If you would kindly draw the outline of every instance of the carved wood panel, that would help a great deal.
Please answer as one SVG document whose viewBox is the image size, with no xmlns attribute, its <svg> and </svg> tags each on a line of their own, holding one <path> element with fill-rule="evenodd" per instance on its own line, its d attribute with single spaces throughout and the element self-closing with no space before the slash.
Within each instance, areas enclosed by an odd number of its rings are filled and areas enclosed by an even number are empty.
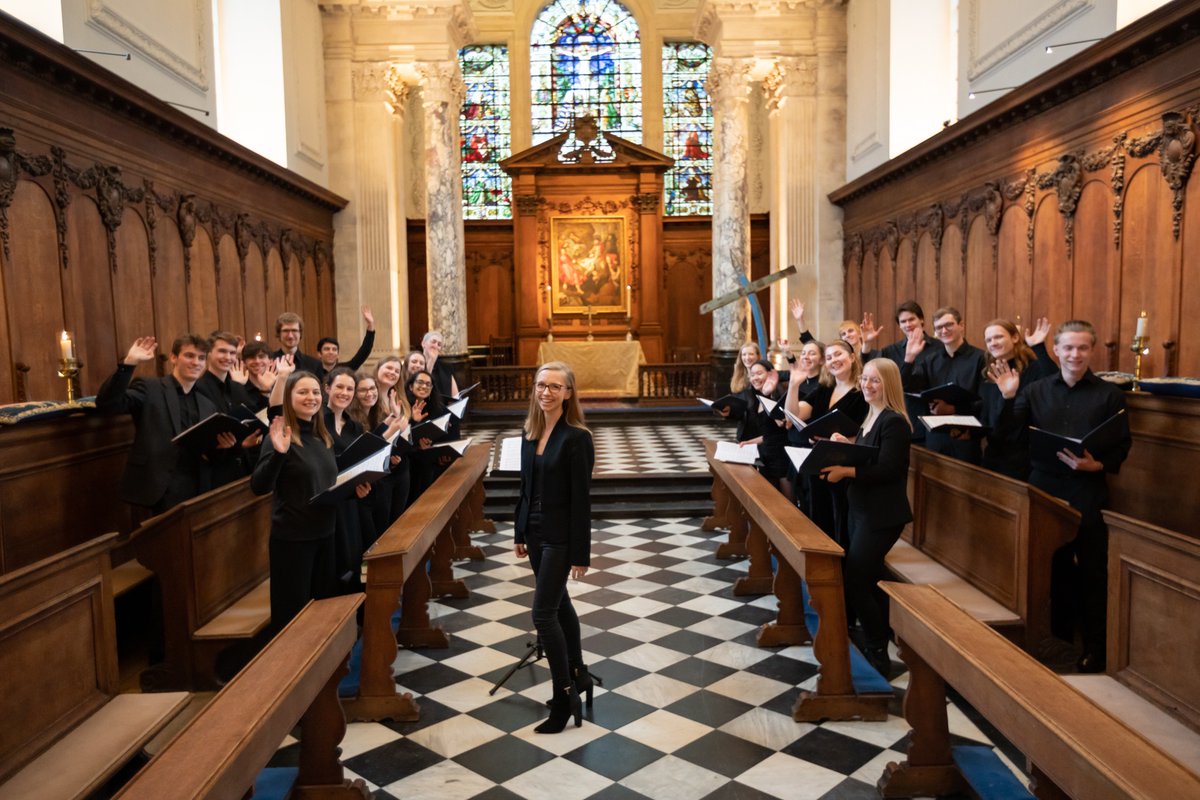
<svg viewBox="0 0 1200 800">
<path fill-rule="evenodd" d="M 76 198 L 66 210 L 68 252 L 72 254 L 69 267 L 62 271 L 66 312 L 66 326 L 76 341 L 77 358 L 83 362 L 79 378 L 83 394 L 92 394 L 112 371 L 121 352 L 121 345 L 116 338 L 112 281 L 106 252 L 101 248 L 87 247 L 87 242 L 104 242 L 105 235 L 98 209 L 92 199 Z M 60 388 L 55 397 L 65 396 L 65 389 Z"/>
<path fill-rule="evenodd" d="M 55 224 L 51 201 L 41 187 L 29 181 L 18 181 L 8 214 L 14 233 L 10 246 L 10 261 L 6 262 L 5 286 L 11 317 L 9 328 L 12 344 L 13 367 L 21 363 L 33 367 L 26 375 L 26 388 L 31 397 L 65 397 L 65 390 L 53 370 L 59 356 L 57 341 L 64 326 Z"/>
<path fill-rule="evenodd" d="M 966 279 L 963 254 L 963 234 L 956 225 L 945 230 L 941 248 L 937 298 L 939 306 L 950 305 L 968 313 Z M 896 330 L 897 338 L 900 331 Z"/>
<path fill-rule="evenodd" d="M 1036 212 L 1034 222 L 1035 234 L 1029 305 L 1021 317 L 1022 327 L 1033 327 L 1033 320 L 1044 315 L 1053 320 L 1064 320 L 1072 317 L 1072 257 L 1067 251 L 1065 227 L 1062 214 L 1054 198 L 1051 196 L 1043 199 Z"/>
<path fill-rule="evenodd" d="M 1157 165 L 1146 165 L 1132 174 L 1126 190 L 1124 238 L 1121 253 L 1121 304 L 1118 343 L 1120 369 L 1132 372 L 1134 357 L 1129 349 L 1138 316 L 1142 310 L 1148 311 L 1153 328 L 1148 333 L 1158 345 L 1174 331 L 1180 282 L 1178 252 L 1171 231 L 1171 194 Z M 1163 375 L 1164 360 L 1162 348 L 1155 346 L 1143 361 L 1143 374 Z"/>
</svg>

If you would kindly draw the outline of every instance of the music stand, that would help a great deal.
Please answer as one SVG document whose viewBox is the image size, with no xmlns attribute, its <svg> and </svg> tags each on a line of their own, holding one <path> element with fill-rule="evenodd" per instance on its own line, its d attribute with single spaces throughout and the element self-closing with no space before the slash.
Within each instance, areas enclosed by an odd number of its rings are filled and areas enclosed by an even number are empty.
<svg viewBox="0 0 1200 800">
<path fill-rule="evenodd" d="M 512 666 L 500 678 L 488 692 L 489 695 L 493 695 L 514 675 L 517 670 L 526 665 L 535 663 L 544 658 L 544 653 L 539 636 L 535 634 L 535 641 L 526 643 L 528 648 L 522 657 Z"/>
</svg>

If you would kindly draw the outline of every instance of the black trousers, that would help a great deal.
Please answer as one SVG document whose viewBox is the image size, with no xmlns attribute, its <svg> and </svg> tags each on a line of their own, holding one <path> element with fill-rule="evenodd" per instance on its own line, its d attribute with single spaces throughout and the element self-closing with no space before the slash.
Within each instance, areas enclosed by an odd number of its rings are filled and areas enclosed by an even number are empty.
<svg viewBox="0 0 1200 800">
<path fill-rule="evenodd" d="M 566 544 L 550 543 L 541 537 L 540 514 L 534 512 L 530 517 L 525 544 L 536 580 L 532 609 L 532 620 L 542 645 L 551 672 L 552 684 L 556 691 L 571 684 L 570 664 L 582 665 L 581 632 L 578 618 L 567 591 L 570 566 Z"/>
<path fill-rule="evenodd" d="M 271 629 L 274 635 L 302 610 L 309 600 L 337 596 L 339 587 L 336 574 L 335 535 L 330 535 L 314 540 L 296 541 L 284 540 L 273 537 L 269 538 Z"/>
<path fill-rule="evenodd" d="M 886 596 L 878 586 L 878 582 L 885 577 L 884 558 L 901 535 L 904 525 L 881 528 L 871 528 L 858 519 L 852 519 L 844 560 L 844 583 L 848 617 L 857 618 L 863 630 L 867 648 L 885 648 L 888 640 L 888 609 Z"/>
</svg>

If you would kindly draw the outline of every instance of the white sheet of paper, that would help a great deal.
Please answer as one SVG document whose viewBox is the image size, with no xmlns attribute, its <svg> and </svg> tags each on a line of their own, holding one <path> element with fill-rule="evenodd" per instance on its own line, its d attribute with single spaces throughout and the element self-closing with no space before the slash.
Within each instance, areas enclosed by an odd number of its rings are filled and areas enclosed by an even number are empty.
<svg viewBox="0 0 1200 800">
<path fill-rule="evenodd" d="M 778 402 L 766 397 L 760 396 L 759 398 L 760 404 L 765 412 L 770 415 L 778 404 Z"/>
<path fill-rule="evenodd" d="M 719 441 L 716 448 L 715 456 L 717 460 L 730 463 L 748 464 L 752 465 L 758 457 L 758 445 L 752 445 L 740 446 L 737 442 Z"/>
<path fill-rule="evenodd" d="M 704 404 L 709 407 L 712 407 L 714 401 L 712 400 L 700 397 L 695 398 L 700 402 Z"/>
<path fill-rule="evenodd" d="M 929 429 L 934 429 L 944 426 L 959 427 L 982 428 L 982 423 L 976 417 L 968 415 L 932 415 L 919 417 L 926 425 Z"/>
<path fill-rule="evenodd" d="M 451 418 L 451 414 L 447 413 L 440 417 L 429 421 L 433 424 L 433 425 L 443 432 L 447 430 Z"/>
<path fill-rule="evenodd" d="M 434 445 L 434 447 L 448 447 L 453 449 L 461 455 L 464 453 L 471 443 L 471 437 L 466 438 L 449 442 L 445 442 Z"/>
<path fill-rule="evenodd" d="M 389 448 L 381 447 L 377 452 L 339 474 L 331 488 L 336 488 L 354 480 L 360 475 L 369 471 L 386 471 L 390 452 Z"/>
<path fill-rule="evenodd" d="M 792 462 L 795 468 L 799 471 L 803 463 L 812 452 L 813 448 L 803 448 L 791 446 L 785 446 L 785 451 Z"/>
<path fill-rule="evenodd" d="M 468 398 L 465 397 L 450 403 L 446 406 L 446 410 L 452 415 L 457 418 L 462 419 L 464 411 L 468 403 Z"/>
<path fill-rule="evenodd" d="M 500 443 L 500 460 L 498 468 L 500 471 L 513 472 L 519 472 L 521 468 L 521 459 L 522 437 L 516 436 L 502 439 Z"/>
<path fill-rule="evenodd" d="M 792 422 L 793 426 L 797 429 L 802 429 L 806 427 L 807 423 L 801 420 L 785 408 L 784 411 L 786 418 Z"/>
</svg>

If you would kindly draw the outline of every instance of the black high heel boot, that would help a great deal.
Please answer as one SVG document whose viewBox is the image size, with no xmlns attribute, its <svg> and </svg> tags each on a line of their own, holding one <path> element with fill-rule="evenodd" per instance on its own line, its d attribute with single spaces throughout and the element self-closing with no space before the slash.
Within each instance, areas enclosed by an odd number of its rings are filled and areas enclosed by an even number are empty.
<svg viewBox="0 0 1200 800">
<path fill-rule="evenodd" d="M 592 676 L 586 665 L 580 664 L 571 666 L 572 677 L 573 683 L 576 690 L 580 695 L 585 695 L 586 699 L 586 705 L 589 709 L 593 707 L 593 700 L 594 684 L 603 687 L 602 679 L 596 676 Z"/>
<path fill-rule="evenodd" d="M 548 719 L 534 729 L 536 733 L 556 734 L 564 730 L 569 719 L 573 716 L 575 727 L 581 727 L 582 721 L 582 704 L 578 693 L 573 684 L 567 689 L 556 691 L 550 703 L 550 715 Z"/>
</svg>

